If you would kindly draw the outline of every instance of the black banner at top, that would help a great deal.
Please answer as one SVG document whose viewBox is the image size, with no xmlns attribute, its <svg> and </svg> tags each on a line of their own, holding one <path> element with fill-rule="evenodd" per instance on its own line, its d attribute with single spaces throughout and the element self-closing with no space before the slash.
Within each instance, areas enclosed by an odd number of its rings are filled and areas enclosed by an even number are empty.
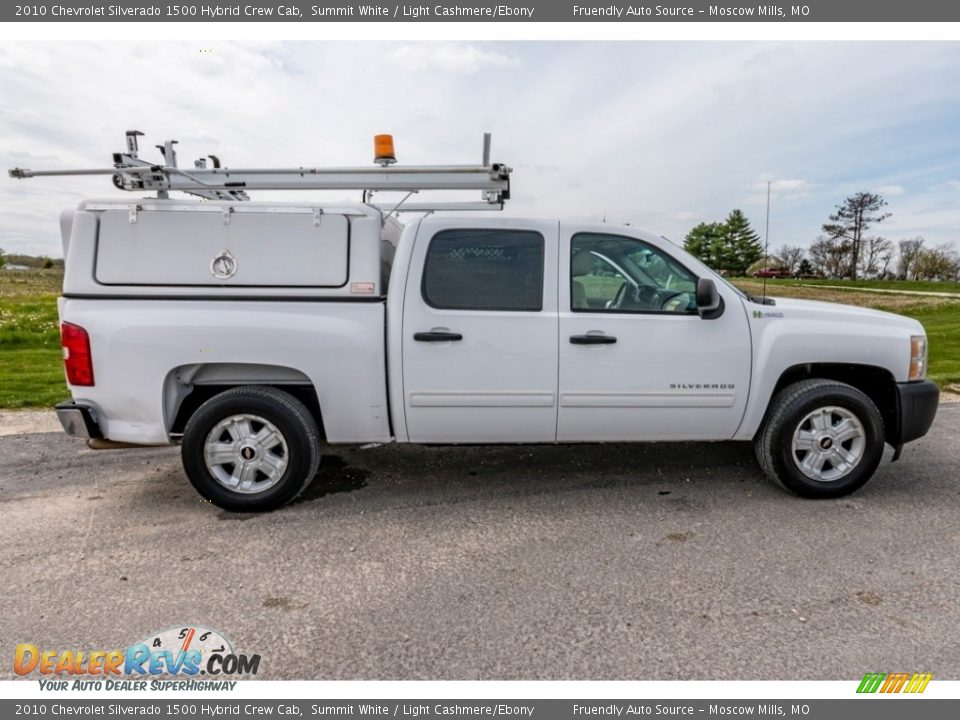
<svg viewBox="0 0 960 720">
<path fill-rule="evenodd" d="M 950 22 L 960 20 L 960 3 L 937 0 L 800 0 L 796 3 L 764 4 L 730 1 L 686 0 L 648 4 L 595 0 L 457 0 L 411 2 L 376 0 L 361 2 L 350 0 L 248 0 L 237 2 L 222 0 L 178 0 L 174 2 L 143 0 L 35 0 L 29 3 L 4 4 L 0 9 L 0 22 L 295 22 L 702 22 Z"/>
</svg>

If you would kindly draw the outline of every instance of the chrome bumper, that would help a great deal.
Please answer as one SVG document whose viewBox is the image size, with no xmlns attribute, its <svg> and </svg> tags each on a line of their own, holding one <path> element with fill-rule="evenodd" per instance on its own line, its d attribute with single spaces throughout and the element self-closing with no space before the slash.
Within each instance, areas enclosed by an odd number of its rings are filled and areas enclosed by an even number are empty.
<svg viewBox="0 0 960 720">
<path fill-rule="evenodd" d="M 58 419 L 66 433 L 71 436 L 86 439 L 100 439 L 104 437 L 97 421 L 94 412 L 90 407 L 78 404 L 72 401 L 66 401 L 58 404 L 55 408 Z"/>
</svg>

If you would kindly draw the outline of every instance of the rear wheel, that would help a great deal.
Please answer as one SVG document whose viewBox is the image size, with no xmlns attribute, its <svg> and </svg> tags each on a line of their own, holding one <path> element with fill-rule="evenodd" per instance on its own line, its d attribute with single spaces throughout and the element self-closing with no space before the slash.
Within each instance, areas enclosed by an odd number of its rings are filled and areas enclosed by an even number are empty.
<svg viewBox="0 0 960 720">
<path fill-rule="evenodd" d="M 787 490 L 807 498 L 832 498 L 844 496 L 858 489 L 873 475 L 881 459 L 884 445 L 884 426 L 879 410 L 869 397 L 850 385 L 830 380 L 813 379 L 797 382 L 782 390 L 772 401 L 763 426 L 754 442 L 756 455 L 764 473 Z"/>
<path fill-rule="evenodd" d="M 234 388 L 212 397 L 196 411 L 185 427 L 181 451 L 184 469 L 191 482 L 201 495 L 220 507 L 231 511 L 248 512 L 273 510 L 295 499 L 307 486 L 317 473 L 320 457 L 319 430 L 316 421 L 306 407 L 290 394 L 271 387 L 248 386 Z"/>
</svg>

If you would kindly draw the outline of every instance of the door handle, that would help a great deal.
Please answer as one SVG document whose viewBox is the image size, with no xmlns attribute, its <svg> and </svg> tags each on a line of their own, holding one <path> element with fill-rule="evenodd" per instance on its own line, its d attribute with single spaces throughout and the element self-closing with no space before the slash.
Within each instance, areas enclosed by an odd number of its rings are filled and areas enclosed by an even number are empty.
<svg viewBox="0 0 960 720">
<path fill-rule="evenodd" d="M 418 332 L 413 335 L 413 340 L 421 342 L 441 342 L 458 341 L 462 340 L 462 335 L 458 333 L 443 331 L 429 331 L 427 332 Z"/>
<path fill-rule="evenodd" d="M 582 335 L 572 335 L 569 339 L 571 344 L 581 345 L 602 344 L 613 344 L 617 342 L 617 338 L 614 336 L 598 334 L 584 334 Z"/>
</svg>

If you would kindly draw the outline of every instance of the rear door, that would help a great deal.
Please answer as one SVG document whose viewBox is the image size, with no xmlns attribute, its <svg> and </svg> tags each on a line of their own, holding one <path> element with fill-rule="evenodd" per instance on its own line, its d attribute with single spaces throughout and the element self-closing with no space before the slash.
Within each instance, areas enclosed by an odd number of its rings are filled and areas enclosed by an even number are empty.
<svg viewBox="0 0 960 720">
<path fill-rule="evenodd" d="M 410 442 L 553 442 L 556 435 L 558 366 L 557 280 L 558 276 L 557 222 L 447 219 L 423 220 L 416 238 L 404 295 L 402 343 L 403 392 L 406 426 Z"/>
</svg>

